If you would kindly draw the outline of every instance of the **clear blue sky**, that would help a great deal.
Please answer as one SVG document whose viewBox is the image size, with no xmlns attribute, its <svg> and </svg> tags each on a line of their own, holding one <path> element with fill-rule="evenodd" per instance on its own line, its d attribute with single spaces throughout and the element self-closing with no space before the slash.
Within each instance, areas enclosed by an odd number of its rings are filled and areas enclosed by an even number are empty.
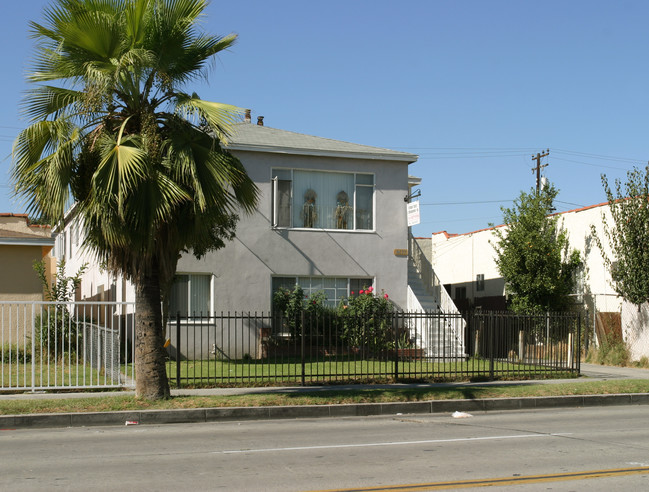
<svg viewBox="0 0 649 492">
<path fill-rule="evenodd" d="M 622 179 L 634 165 L 644 166 L 649 159 L 649 1 L 553 0 L 543 2 L 491 0 L 365 0 L 244 0 L 210 3 L 203 29 L 215 34 L 239 33 L 238 44 L 217 59 L 206 83 L 195 86 L 201 98 L 252 108 L 253 118 L 263 114 L 267 126 L 319 136 L 417 153 L 420 161 L 410 166 L 410 173 L 422 178 L 422 223 L 413 229 L 416 235 L 427 236 L 436 231 L 467 232 L 501 221 L 500 207 L 535 185 L 531 155 L 550 148 L 544 173 L 560 190 L 556 209 L 562 211 L 605 201 L 599 174 Z M 0 136 L 0 212 L 25 212 L 12 198 L 9 178 L 11 143 L 25 123 L 18 112 L 33 43 L 28 36 L 28 20 L 39 20 L 46 0 L 3 2 L 0 35 L 2 58 Z"/>
</svg>

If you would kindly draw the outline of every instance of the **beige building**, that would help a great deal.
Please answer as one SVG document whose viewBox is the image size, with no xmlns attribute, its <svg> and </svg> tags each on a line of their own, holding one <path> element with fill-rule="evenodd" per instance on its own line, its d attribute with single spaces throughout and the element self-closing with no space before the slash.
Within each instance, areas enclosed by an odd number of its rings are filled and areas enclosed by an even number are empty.
<svg viewBox="0 0 649 492">
<path fill-rule="evenodd" d="M 3 328 L 31 326 L 22 318 L 31 316 L 31 306 L 28 311 L 25 305 L 13 304 L 9 305 L 5 302 L 28 301 L 43 301 L 43 287 L 33 267 L 33 262 L 45 259 L 47 271 L 50 276 L 54 269 L 54 259 L 49 255 L 55 243 L 49 226 L 30 225 L 26 215 L 8 214 L 0 214 L 0 322 Z M 12 329 L 11 342 L 21 344 L 25 342 L 23 330 L 21 327 L 18 331 Z M 5 334 L 11 333 L 5 330 Z"/>
</svg>

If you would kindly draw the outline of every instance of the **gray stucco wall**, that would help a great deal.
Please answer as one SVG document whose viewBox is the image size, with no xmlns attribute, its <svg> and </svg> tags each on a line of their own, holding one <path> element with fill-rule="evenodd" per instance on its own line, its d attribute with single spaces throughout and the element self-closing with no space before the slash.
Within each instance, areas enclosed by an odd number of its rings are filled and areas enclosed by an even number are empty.
<svg viewBox="0 0 649 492">
<path fill-rule="evenodd" d="M 394 249 L 407 249 L 407 225 L 405 196 L 407 192 L 408 165 L 403 162 L 320 157 L 237 151 L 235 153 L 244 164 L 250 176 L 259 186 L 261 193 L 257 212 L 250 216 L 242 216 L 237 228 L 237 238 L 223 249 L 198 260 L 190 255 L 183 255 L 178 264 L 178 273 L 211 273 L 215 274 L 214 311 L 269 311 L 271 307 L 271 285 L 273 276 L 314 276 L 369 277 L 375 278 L 375 290 L 385 290 L 396 305 L 405 309 L 407 290 L 407 258 L 395 256 Z M 375 231 L 286 230 L 271 228 L 271 170 L 275 167 L 353 172 L 375 173 Z"/>
</svg>

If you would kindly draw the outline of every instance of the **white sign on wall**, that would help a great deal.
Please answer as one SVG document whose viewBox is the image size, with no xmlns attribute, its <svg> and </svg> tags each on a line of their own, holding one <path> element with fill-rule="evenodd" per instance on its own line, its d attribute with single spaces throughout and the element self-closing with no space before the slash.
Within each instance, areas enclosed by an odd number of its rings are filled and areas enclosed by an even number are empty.
<svg viewBox="0 0 649 492">
<path fill-rule="evenodd" d="M 407 217 L 408 227 L 414 226 L 420 224 L 420 212 L 419 201 L 415 201 L 407 204 Z"/>
</svg>

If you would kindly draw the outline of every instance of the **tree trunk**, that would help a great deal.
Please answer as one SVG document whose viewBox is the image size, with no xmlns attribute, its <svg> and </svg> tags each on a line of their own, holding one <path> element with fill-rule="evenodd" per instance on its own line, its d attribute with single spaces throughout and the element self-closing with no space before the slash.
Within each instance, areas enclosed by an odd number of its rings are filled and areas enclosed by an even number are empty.
<svg viewBox="0 0 649 492">
<path fill-rule="evenodd" d="M 160 280 L 157 270 L 154 266 L 153 271 L 142 276 L 136 284 L 136 302 L 135 325 L 136 330 L 135 343 L 135 358 L 136 396 L 148 399 L 167 399 L 171 396 L 166 372 L 165 363 L 164 337 L 161 309 Z"/>
</svg>

